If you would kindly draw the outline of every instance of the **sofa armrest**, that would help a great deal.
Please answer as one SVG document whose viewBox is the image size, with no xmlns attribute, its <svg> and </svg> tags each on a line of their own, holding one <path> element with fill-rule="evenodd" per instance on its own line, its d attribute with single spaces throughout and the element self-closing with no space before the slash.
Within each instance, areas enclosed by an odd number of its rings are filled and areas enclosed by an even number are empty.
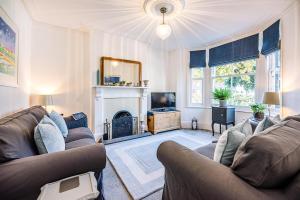
<svg viewBox="0 0 300 200">
<path fill-rule="evenodd" d="M 169 141 L 161 144 L 159 147 L 157 154 L 158 158 L 165 167 L 166 171 L 165 180 L 165 185 L 163 194 L 164 200 L 181 199 L 229 199 L 233 200 L 244 199 L 271 199 L 269 195 L 274 197 L 272 192 L 266 191 L 261 191 L 248 184 L 232 173 L 231 169 L 205 157 L 174 142 Z M 280 199 L 280 194 L 275 191 L 276 199 Z"/>
<path fill-rule="evenodd" d="M 105 149 L 103 144 L 95 144 L 72 149 L 59 152 L 52 153 L 28 157 L 11 161 L 0 165 L 0 195 L 5 199 L 25 199 L 26 196 L 32 196 L 32 194 L 39 194 L 41 187 L 48 183 L 90 171 L 99 172 L 106 166 L 106 156 Z"/>
</svg>

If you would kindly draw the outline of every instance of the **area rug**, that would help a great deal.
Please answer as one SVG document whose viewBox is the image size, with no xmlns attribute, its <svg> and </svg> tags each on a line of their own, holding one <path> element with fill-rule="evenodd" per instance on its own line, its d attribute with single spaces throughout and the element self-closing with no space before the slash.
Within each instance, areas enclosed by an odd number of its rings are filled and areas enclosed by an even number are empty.
<svg viewBox="0 0 300 200">
<path fill-rule="evenodd" d="M 194 150 L 200 147 L 211 143 L 214 138 L 209 133 L 201 131 L 198 132 L 185 130 L 177 130 L 156 135 L 113 144 L 106 145 L 107 156 L 125 186 L 132 197 L 135 200 L 141 199 L 162 188 L 164 184 L 164 167 L 158 160 L 156 156 L 157 149 L 162 142 L 170 140 L 178 143 L 190 149 Z"/>
</svg>

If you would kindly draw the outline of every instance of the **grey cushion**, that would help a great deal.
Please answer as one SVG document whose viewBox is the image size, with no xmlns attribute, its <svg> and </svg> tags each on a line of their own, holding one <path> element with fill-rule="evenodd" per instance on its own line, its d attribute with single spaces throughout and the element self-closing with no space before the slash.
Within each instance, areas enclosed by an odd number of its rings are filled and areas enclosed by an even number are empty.
<svg viewBox="0 0 300 200">
<path fill-rule="evenodd" d="M 234 156 L 238 148 L 243 141 L 246 137 L 244 134 L 239 131 L 233 130 L 227 130 L 221 135 L 216 146 L 216 147 L 214 155 L 214 161 L 218 162 L 224 165 L 229 166 L 232 164 Z"/>
<path fill-rule="evenodd" d="M 214 161 L 218 162 L 227 166 L 231 165 L 235 154 L 238 148 L 243 141 L 246 137 L 250 137 L 252 134 L 252 129 L 249 120 L 245 120 L 244 122 L 240 123 L 233 127 L 225 131 L 220 137 L 216 146 L 213 159 L 214 159 Z"/>
<path fill-rule="evenodd" d="M 69 142 L 73 142 L 71 141 L 87 138 L 94 139 L 94 138 L 93 134 L 89 128 L 81 127 L 79 128 L 69 129 L 69 133 L 68 134 L 66 139 L 65 137 L 65 141 L 68 143 Z"/>
<path fill-rule="evenodd" d="M 35 142 L 37 147 L 40 154 L 51 153 L 65 150 L 65 142 L 63 137 L 59 129 L 55 123 L 48 117 L 45 115 L 43 119 L 40 122 L 35 129 L 34 136 Z"/>
<path fill-rule="evenodd" d="M 195 150 L 198 153 L 207 157 L 211 159 L 213 159 L 214 153 L 216 147 L 216 143 L 211 143 L 207 145 L 199 148 Z"/>
<path fill-rule="evenodd" d="M 88 138 L 83 138 L 85 139 L 81 139 L 66 143 L 66 147 L 67 151 L 69 149 L 71 149 L 84 146 L 89 145 L 95 144 L 96 143 L 94 139 Z"/>
<path fill-rule="evenodd" d="M 239 148 L 234 158 L 234 161 L 231 167 L 234 173 L 245 180 L 252 185 L 256 187 L 267 188 L 274 188 L 287 185 L 284 184 L 298 173 L 300 169 L 300 123 L 294 120 L 289 120 L 273 126 L 258 135 L 255 135 L 244 142 Z"/>
<path fill-rule="evenodd" d="M 258 134 L 270 127 L 278 123 L 276 123 L 276 122 L 272 120 L 268 117 L 266 117 L 261 121 L 260 121 L 256 128 L 254 132 L 254 135 Z"/>
<path fill-rule="evenodd" d="M 29 109 L 27 109 L 4 118 L 0 119 L 0 162 L 5 162 L 10 160 L 15 159 L 31 156 L 38 154 L 38 152 L 33 138 L 34 130 L 38 122 L 33 114 L 31 114 Z"/>
<path fill-rule="evenodd" d="M 49 115 L 49 116 L 55 123 L 60 130 L 63 136 L 63 137 L 67 137 L 68 133 L 68 129 L 65 121 L 63 117 L 64 116 L 62 116 L 58 113 L 54 111 L 52 111 Z"/>
</svg>

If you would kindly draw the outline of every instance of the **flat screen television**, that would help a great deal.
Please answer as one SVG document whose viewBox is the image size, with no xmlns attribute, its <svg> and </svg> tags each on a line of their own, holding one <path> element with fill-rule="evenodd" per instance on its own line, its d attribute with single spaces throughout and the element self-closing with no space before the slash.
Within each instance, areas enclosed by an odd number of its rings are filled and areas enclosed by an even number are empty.
<svg viewBox="0 0 300 200">
<path fill-rule="evenodd" d="M 151 95 L 151 108 L 152 110 L 161 109 L 175 109 L 176 105 L 176 96 L 175 92 L 152 92 Z"/>
</svg>

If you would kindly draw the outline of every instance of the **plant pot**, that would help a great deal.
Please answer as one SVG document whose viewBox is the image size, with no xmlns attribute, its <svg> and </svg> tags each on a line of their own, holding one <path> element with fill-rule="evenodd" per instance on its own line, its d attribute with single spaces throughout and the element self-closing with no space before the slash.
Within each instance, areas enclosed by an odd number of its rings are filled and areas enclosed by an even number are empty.
<svg viewBox="0 0 300 200">
<path fill-rule="evenodd" d="M 219 100 L 219 106 L 222 107 L 226 107 L 227 105 L 227 100 Z"/>
<path fill-rule="evenodd" d="M 253 113 L 254 118 L 258 120 L 260 120 L 264 119 L 264 113 L 263 112 L 259 112 L 257 113 Z"/>
</svg>

